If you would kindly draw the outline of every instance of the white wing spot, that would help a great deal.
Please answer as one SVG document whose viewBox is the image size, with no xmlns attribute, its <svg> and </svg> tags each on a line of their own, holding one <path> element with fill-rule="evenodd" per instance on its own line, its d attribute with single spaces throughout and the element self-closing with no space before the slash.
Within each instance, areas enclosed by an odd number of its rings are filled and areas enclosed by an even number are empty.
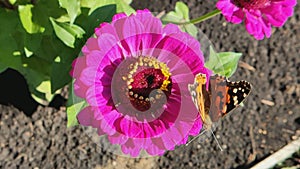
<svg viewBox="0 0 300 169">
<path fill-rule="evenodd" d="M 233 97 L 234 103 L 234 105 L 237 105 L 238 103 L 238 97 L 236 96 Z"/>
<path fill-rule="evenodd" d="M 238 100 L 235 100 L 234 103 L 234 105 L 238 105 Z"/>
</svg>

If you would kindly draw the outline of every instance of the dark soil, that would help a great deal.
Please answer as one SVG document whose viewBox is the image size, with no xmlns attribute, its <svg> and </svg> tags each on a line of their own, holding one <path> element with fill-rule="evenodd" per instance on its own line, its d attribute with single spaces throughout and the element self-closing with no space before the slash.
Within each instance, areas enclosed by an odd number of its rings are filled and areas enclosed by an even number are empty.
<svg viewBox="0 0 300 169">
<path fill-rule="evenodd" d="M 12 94 L 22 85 L 16 86 L 6 85 L 4 90 L 0 91 L 0 99 L 9 97 L 8 101 L 2 101 L 1 104 L 11 104 L 25 112 L 26 107 L 30 111 L 35 107 L 37 112 L 26 114 L 11 106 L 0 105 L 0 168 L 136 168 L 249 168 L 266 157 L 300 136 L 300 29 L 300 10 L 297 6 L 293 17 L 281 28 L 275 29 L 271 38 L 261 41 L 257 41 L 245 32 L 244 24 L 236 25 L 227 23 L 221 15 L 197 25 L 213 43 L 217 51 L 233 51 L 243 53 L 242 61 L 254 67 L 256 70 L 250 70 L 241 65 L 231 80 L 239 80 L 243 79 L 252 82 L 253 90 L 243 107 L 239 108 L 222 120 L 221 124 L 215 132 L 224 151 L 219 150 L 216 143 L 212 138 L 202 143 L 193 142 L 191 145 L 179 147 L 174 151 L 168 152 L 162 157 L 158 157 L 139 159 L 131 159 L 111 154 L 96 146 L 83 131 L 81 127 L 66 128 L 67 117 L 64 106 L 59 110 L 49 107 L 42 107 L 33 102 L 33 106 L 28 105 L 23 108 L 17 105 L 25 102 Z M 140 9 L 147 8 L 154 12 L 169 11 L 174 9 L 176 1 L 149 0 L 151 1 L 134 1 L 133 6 Z M 214 1 L 195 0 L 188 2 L 192 19 L 214 9 Z M 1 90 L 7 81 L 0 81 Z M 58 107 L 64 102 L 54 103 L 54 107 Z M 16 79 L 13 75 L 11 79 Z M 271 101 L 266 102 L 261 100 Z"/>
</svg>

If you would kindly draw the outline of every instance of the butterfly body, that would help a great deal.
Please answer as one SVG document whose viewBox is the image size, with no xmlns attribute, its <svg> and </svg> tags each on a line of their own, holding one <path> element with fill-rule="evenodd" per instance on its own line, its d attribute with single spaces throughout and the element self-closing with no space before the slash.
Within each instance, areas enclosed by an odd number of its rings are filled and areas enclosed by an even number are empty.
<svg viewBox="0 0 300 169">
<path fill-rule="evenodd" d="M 201 119 L 205 130 L 212 130 L 212 125 L 216 122 L 221 118 L 239 106 L 249 94 L 251 90 L 251 86 L 250 83 L 245 81 L 231 82 L 224 77 L 217 75 L 210 77 L 210 81 L 207 82 L 206 75 L 200 73 L 195 76 L 194 84 L 189 84 L 188 88 L 190 92 L 194 103 L 200 114 Z M 206 89 L 206 83 L 209 83 L 208 91 Z"/>
</svg>

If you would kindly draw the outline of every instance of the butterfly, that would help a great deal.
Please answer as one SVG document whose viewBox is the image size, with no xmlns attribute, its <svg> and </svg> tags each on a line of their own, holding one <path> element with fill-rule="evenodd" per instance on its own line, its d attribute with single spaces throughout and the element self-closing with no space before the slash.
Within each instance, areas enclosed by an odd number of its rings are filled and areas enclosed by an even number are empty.
<svg viewBox="0 0 300 169">
<path fill-rule="evenodd" d="M 194 84 L 189 84 L 188 87 L 192 97 L 192 99 L 200 115 L 203 125 L 204 130 L 208 130 L 212 131 L 212 125 L 227 114 L 239 106 L 245 99 L 249 94 L 251 90 L 251 84 L 246 81 L 230 82 L 225 76 L 215 75 L 210 77 L 208 90 L 206 90 L 206 86 L 207 80 L 206 75 L 200 73 L 196 75 L 194 80 Z"/>
</svg>

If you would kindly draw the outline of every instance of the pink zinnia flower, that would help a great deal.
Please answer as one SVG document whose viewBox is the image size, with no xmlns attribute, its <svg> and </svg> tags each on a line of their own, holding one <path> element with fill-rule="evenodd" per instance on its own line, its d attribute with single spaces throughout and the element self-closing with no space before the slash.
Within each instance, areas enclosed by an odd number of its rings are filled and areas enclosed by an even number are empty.
<svg viewBox="0 0 300 169">
<path fill-rule="evenodd" d="M 114 16 L 111 23 L 103 23 L 95 32 L 95 37 L 90 37 L 82 50 L 83 55 L 73 62 L 72 76 L 76 79 L 74 85 L 75 94 L 80 97 L 85 98 L 89 106 L 83 109 L 77 116 L 79 123 L 84 126 L 91 126 L 97 129 L 99 135 L 106 135 L 111 144 L 119 144 L 123 153 L 137 157 L 142 149 L 151 155 L 161 155 L 167 150 L 172 150 L 176 145 L 185 144 L 189 135 L 194 136 L 198 134 L 202 126 L 198 113 L 188 93 L 188 84 L 193 83 L 194 77 L 197 73 L 205 73 L 208 77 L 212 72 L 204 67 L 204 58 L 198 41 L 186 33 L 180 31 L 177 25 L 169 24 L 165 26 L 147 10 L 143 10 L 129 16 L 122 13 Z"/>
<path fill-rule="evenodd" d="M 297 2 L 296 0 L 219 0 L 216 6 L 223 14 L 227 21 L 237 24 L 241 23 L 244 19 L 245 23 L 246 29 L 252 36 L 261 41 L 265 36 L 269 38 L 271 36 L 272 28 L 271 26 L 280 27 L 286 22 L 289 17 L 293 15 L 293 8 Z"/>
</svg>

